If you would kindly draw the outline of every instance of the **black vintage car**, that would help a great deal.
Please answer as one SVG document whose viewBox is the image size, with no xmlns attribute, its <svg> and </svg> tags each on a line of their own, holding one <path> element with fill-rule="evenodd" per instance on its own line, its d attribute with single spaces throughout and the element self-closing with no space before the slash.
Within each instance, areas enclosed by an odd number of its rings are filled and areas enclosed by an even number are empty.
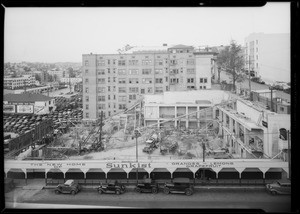
<svg viewBox="0 0 300 214">
<path fill-rule="evenodd" d="M 190 195 L 192 195 L 194 191 L 194 188 L 192 184 L 190 184 L 190 179 L 188 178 L 174 178 L 172 183 L 165 183 L 164 188 L 164 190 L 163 190 L 165 194 L 174 193 L 183 193 L 189 196 Z"/>
<path fill-rule="evenodd" d="M 112 181 L 107 184 L 103 184 L 103 185 L 101 184 L 98 188 L 97 186 L 97 190 L 99 194 L 106 193 L 111 193 L 118 194 L 118 195 L 125 192 L 125 186 L 117 181 Z"/>
<path fill-rule="evenodd" d="M 57 194 L 63 193 L 75 195 L 76 194 L 81 190 L 81 186 L 80 185 L 75 183 L 74 180 L 67 180 L 64 184 L 60 184 L 56 187 L 55 192 Z"/>
<path fill-rule="evenodd" d="M 158 189 L 158 184 L 153 181 L 150 179 L 144 179 L 142 182 L 142 183 L 137 184 L 136 188 L 135 186 L 135 191 L 138 192 L 143 193 L 148 192 L 153 193 L 157 193 L 159 188 Z"/>
</svg>

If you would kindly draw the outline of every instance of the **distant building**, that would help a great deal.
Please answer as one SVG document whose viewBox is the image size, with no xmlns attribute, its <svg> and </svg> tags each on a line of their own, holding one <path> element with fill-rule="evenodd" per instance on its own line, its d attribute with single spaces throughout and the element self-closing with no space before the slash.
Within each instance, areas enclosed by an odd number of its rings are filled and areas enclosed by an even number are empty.
<svg viewBox="0 0 300 214">
<path fill-rule="evenodd" d="M 54 86 L 48 85 L 47 86 L 33 87 L 33 88 L 21 89 L 12 90 L 4 89 L 4 94 L 22 94 L 27 93 L 36 94 L 40 94 L 52 91 L 54 88 Z"/>
<path fill-rule="evenodd" d="M 183 45 L 169 46 L 165 45 L 158 47 L 134 47 L 120 52 L 120 54 L 83 54 L 83 116 L 85 121 L 96 121 L 99 117 L 102 110 L 105 116 L 110 116 L 129 107 L 139 100 L 143 95 L 150 94 L 160 94 L 166 91 L 206 90 L 211 88 L 211 84 L 212 68 L 214 64 L 212 59 L 215 53 L 210 51 L 199 51 L 190 46 Z"/>
<path fill-rule="evenodd" d="M 72 85 L 76 85 L 74 84 L 81 83 L 82 82 L 82 78 L 61 78 L 60 81 L 62 83 L 70 84 L 69 83 Z"/>
<path fill-rule="evenodd" d="M 49 73 L 47 74 L 52 76 L 54 81 L 59 81 L 63 78 L 65 78 L 69 77 L 69 75 L 67 71 L 65 70 L 57 70 L 54 69 L 47 71 Z"/>
<path fill-rule="evenodd" d="M 267 83 L 272 83 L 279 80 L 281 81 L 290 82 L 290 47 L 291 49 L 290 40 L 290 34 L 271 34 L 257 33 L 253 33 L 245 38 L 245 59 L 247 59 L 245 62 L 245 69 L 249 71 L 249 56 L 250 58 L 250 71 L 253 71 L 253 75 L 259 77 Z"/>
<path fill-rule="evenodd" d="M 21 114 L 48 114 L 53 111 L 54 111 L 56 107 L 54 98 L 49 97 L 39 94 L 32 94 L 26 93 L 24 94 L 8 94 L 4 95 L 3 102 L 3 111 L 4 113 Z"/>
<path fill-rule="evenodd" d="M 24 75 L 21 77 L 5 77 L 4 80 L 4 88 L 13 90 L 11 89 L 21 88 L 27 86 L 34 86 L 35 84 L 35 77 L 31 75 Z"/>
</svg>

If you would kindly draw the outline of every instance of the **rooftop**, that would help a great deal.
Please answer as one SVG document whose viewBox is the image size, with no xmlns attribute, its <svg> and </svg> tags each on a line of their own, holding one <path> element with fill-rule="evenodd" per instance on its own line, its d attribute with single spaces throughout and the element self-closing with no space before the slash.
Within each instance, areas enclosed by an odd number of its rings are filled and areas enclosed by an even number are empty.
<svg viewBox="0 0 300 214">
<path fill-rule="evenodd" d="M 3 101 L 15 102 L 27 102 L 44 101 L 49 101 L 53 99 L 53 98 L 40 94 L 33 94 L 26 93 L 22 94 L 8 94 L 4 95 Z"/>
</svg>

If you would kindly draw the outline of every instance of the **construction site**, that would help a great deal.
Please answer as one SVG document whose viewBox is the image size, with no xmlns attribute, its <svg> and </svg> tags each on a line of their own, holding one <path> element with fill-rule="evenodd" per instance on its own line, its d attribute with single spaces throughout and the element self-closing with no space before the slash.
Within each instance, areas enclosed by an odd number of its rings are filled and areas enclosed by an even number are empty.
<svg viewBox="0 0 300 214">
<path fill-rule="evenodd" d="M 19 156 L 24 157 L 21 159 L 42 160 L 81 160 L 136 160 L 137 157 L 140 160 L 165 159 L 200 159 L 204 156 L 207 158 L 216 158 L 227 159 L 233 157 L 228 153 L 228 149 L 224 147 L 222 139 L 218 134 L 218 123 L 212 119 L 212 116 L 206 118 L 202 118 L 198 129 L 188 129 L 179 125 L 178 127 L 163 125 L 187 115 L 181 115 L 177 118 L 173 118 L 157 124 L 153 124 L 149 126 L 144 126 L 143 115 L 143 109 L 142 102 L 138 102 L 125 111 L 116 114 L 106 119 L 99 118 L 96 124 L 86 125 L 77 121 L 75 122 L 71 120 L 66 123 L 67 130 L 65 133 L 56 134 L 53 141 L 49 144 L 40 146 L 30 152 L 27 151 L 25 156 L 22 152 Z M 207 112 L 212 112 L 212 108 L 207 108 L 197 112 L 189 113 L 190 116 L 201 112 L 208 116 Z"/>
</svg>

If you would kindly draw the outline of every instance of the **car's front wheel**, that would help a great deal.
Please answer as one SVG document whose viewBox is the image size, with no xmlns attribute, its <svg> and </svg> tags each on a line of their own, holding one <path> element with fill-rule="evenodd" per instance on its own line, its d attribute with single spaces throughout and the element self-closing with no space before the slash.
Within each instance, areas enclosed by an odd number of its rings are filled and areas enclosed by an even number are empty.
<svg viewBox="0 0 300 214">
<path fill-rule="evenodd" d="M 169 188 L 164 188 L 164 192 L 165 194 L 169 194 L 170 192 Z"/>
<path fill-rule="evenodd" d="M 152 193 L 155 193 L 153 194 L 157 193 L 157 188 L 152 188 Z"/>
<path fill-rule="evenodd" d="M 134 189 L 136 193 L 137 192 L 140 193 L 141 191 L 141 189 L 140 188 L 136 188 Z"/>
<path fill-rule="evenodd" d="M 120 190 L 116 190 L 116 194 L 119 195 L 120 195 L 121 191 Z"/>
<path fill-rule="evenodd" d="M 273 195 L 277 195 L 277 192 L 275 191 L 271 191 L 272 196 Z"/>
<path fill-rule="evenodd" d="M 60 191 L 56 190 L 55 189 L 55 194 L 60 194 Z"/>
<path fill-rule="evenodd" d="M 72 195 L 75 195 L 76 193 L 73 189 L 71 192 Z"/>
<path fill-rule="evenodd" d="M 193 194 L 191 193 L 193 193 L 191 189 L 186 189 L 185 192 L 185 194 L 189 196 Z"/>
<path fill-rule="evenodd" d="M 98 192 L 100 194 L 102 194 L 103 193 L 101 189 L 99 189 Z"/>
</svg>

